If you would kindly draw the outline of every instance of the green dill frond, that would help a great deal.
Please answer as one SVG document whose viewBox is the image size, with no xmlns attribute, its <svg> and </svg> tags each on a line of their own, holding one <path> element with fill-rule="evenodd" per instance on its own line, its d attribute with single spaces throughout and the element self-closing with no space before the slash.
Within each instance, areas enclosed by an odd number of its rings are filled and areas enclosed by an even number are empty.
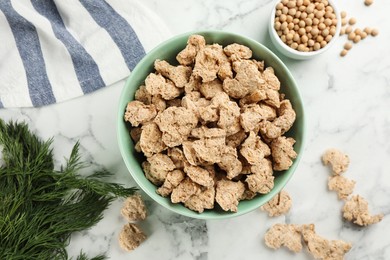
<svg viewBox="0 0 390 260">
<path fill-rule="evenodd" d="M 53 155 L 50 146 L 52 142 L 52 138 L 45 142 L 41 141 L 37 136 L 30 133 L 28 126 L 24 123 L 17 123 L 11 122 L 7 125 L 0 119 L 0 142 L 3 146 L 3 156 L 4 164 L 10 169 L 15 170 L 14 174 L 20 174 L 21 171 L 28 170 L 30 174 L 38 174 L 42 169 L 53 170 Z"/>
<path fill-rule="evenodd" d="M 89 259 L 85 253 L 81 252 L 79 256 L 78 255 L 77 260 L 87 260 Z M 107 259 L 107 257 L 103 255 L 101 255 L 91 258 L 91 260 L 103 260 Z"/>
<path fill-rule="evenodd" d="M 66 160 L 66 166 L 64 170 L 62 171 L 67 172 L 75 172 L 87 166 L 82 162 L 80 160 L 79 150 L 80 144 L 81 143 L 77 142 L 76 143 L 72 149 L 69 159 Z"/>
<path fill-rule="evenodd" d="M 53 153 L 51 147 L 52 139 L 41 141 L 35 134 L 31 133 L 25 123 L 16 123 L 12 122 L 5 124 L 0 118 L 0 146 L 2 150 L 3 163 L 0 167 L 0 259 L 10 260 L 47 259 L 68 259 L 66 248 L 72 233 L 88 229 L 100 221 L 103 216 L 103 212 L 115 198 L 128 196 L 134 193 L 135 188 L 125 188 L 116 183 L 105 182 L 104 180 L 112 175 L 107 171 L 97 171 L 84 178 L 77 171 L 87 166 L 80 161 L 79 142 L 75 144 L 65 166 L 58 171 L 54 170 Z M 77 259 L 88 259 L 86 255 L 81 252 Z M 105 259 L 104 254 L 91 259 Z"/>
</svg>

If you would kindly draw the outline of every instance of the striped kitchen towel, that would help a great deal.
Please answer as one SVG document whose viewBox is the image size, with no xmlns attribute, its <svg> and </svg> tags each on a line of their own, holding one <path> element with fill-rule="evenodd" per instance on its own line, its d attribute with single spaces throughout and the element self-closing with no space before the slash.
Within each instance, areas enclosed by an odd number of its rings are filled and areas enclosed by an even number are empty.
<svg viewBox="0 0 390 260">
<path fill-rule="evenodd" d="M 91 92 L 114 83 L 127 77 L 146 52 L 170 36 L 170 32 L 159 18 L 137 0 L 0 0 L 0 107 L 38 107 L 71 99 Z"/>
</svg>

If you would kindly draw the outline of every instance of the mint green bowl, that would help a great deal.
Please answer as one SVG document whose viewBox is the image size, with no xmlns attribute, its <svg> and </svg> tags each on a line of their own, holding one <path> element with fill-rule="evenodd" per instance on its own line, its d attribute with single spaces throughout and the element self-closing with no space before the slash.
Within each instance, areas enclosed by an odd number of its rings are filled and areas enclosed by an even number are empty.
<svg viewBox="0 0 390 260">
<path fill-rule="evenodd" d="M 155 201 L 166 208 L 181 215 L 199 219 L 222 219 L 234 217 L 250 212 L 258 208 L 280 192 L 292 176 L 297 167 L 302 156 L 305 136 L 305 120 L 302 100 L 299 93 L 297 84 L 288 69 L 277 56 L 264 46 L 256 41 L 243 36 L 227 32 L 217 31 L 195 31 L 176 36 L 166 41 L 159 45 L 151 51 L 140 61 L 127 80 L 120 96 L 117 118 L 117 135 L 119 147 L 124 161 L 131 175 L 138 185 L 144 191 Z M 286 135 L 293 137 L 296 141 L 294 148 L 298 155 L 290 169 L 286 171 L 275 173 L 275 185 L 271 192 L 265 195 L 257 195 L 254 199 L 247 201 L 241 201 L 238 206 L 238 212 L 234 213 L 230 212 L 225 212 L 217 207 L 212 210 L 207 210 L 200 214 L 190 210 L 179 204 L 172 204 L 169 198 L 162 197 L 156 193 L 156 186 L 146 179 L 141 166 L 141 161 L 142 157 L 134 150 L 134 144 L 130 137 L 128 125 L 124 122 L 123 117 L 127 103 L 134 99 L 135 92 L 139 86 L 143 84 L 148 74 L 154 70 L 153 64 L 156 59 L 166 60 L 172 64 L 177 64 L 175 58 L 178 52 L 185 48 L 188 37 L 193 34 L 199 34 L 204 36 L 208 44 L 217 43 L 225 46 L 232 43 L 237 43 L 245 45 L 252 49 L 254 58 L 260 60 L 264 60 L 266 67 L 270 66 L 274 68 L 276 74 L 280 80 L 282 85 L 281 90 L 291 102 L 296 112 L 297 116 L 296 122 Z"/>
</svg>

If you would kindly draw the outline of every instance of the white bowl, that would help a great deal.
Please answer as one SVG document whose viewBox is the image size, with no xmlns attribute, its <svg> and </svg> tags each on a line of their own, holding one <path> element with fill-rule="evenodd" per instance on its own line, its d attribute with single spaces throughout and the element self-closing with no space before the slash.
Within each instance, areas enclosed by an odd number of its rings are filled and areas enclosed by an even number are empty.
<svg viewBox="0 0 390 260">
<path fill-rule="evenodd" d="M 276 5 L 282 0 L 277 0 L 274 5 L 271 14 L 269 25 L 269 32 L 272 43 L 273 43 L 278 51 L 284 55 L 293 59 L 302 60 L 310 59 L 323 53 L 327 51 L 332 46 L 339 36 L 341 28 L 341 17 L 340 13 L 337 8 L 337 7 L 332 0 L 328 0 L 328 4 L 332 6 L 337 19 L 336 32 L 331 40 L 325 47 L 320 49 L 316 51 L 306 52 L 295 50 L 284 43 L 278 35 L 274 27 L 275 15 L 276 9 Z"/>
</svg>

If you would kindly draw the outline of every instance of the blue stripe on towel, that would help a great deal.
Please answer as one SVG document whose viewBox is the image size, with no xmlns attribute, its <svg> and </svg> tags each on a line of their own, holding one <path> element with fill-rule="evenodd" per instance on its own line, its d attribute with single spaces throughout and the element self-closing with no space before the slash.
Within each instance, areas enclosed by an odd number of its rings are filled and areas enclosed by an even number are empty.
<svg viewBox="0 0 390 260">
<path fill-rule="evenodd" d="M 96 22 L 100 26 L 106 30 L 113 40 L 117 45 L 122 54 L 129 69 L 132 70 L 142 58 L 145 54 L 145 51 L 136 34 L 130 24 L 112 8 L 109 4 L 102 0 L 97 0 L 93 1 L 89 0 L 80 0 L 80 1 Z"/>
<path fill-rule="evenodd" d="M 0 99 L 0 108 L 4 108 L 4 106 L 2 102 L 1 101 Z"/>
<path fill-rule="evenodd" d="M 54 34 L 66 47 L 71 57 L 79 83 L 84 93 L 88 93 L 105 86 L 105 84 L 100 74 L 99 68 L 91 56 L 84 48 L 69 32 L 66 28 L 54 2 L 51 0 L 30 0 L 36 10 L 42 15 L 46 17 L 51 24 Z"/>
<path fill-rule="evenodd" d="M 37 32 L 34 25 L 17 13 L 12 6 L 9 0 L 0 0 L 0 9 L 4 14 L 9 24 L 15 39 L 16 44 L 25 69 L 30 98 L 33 106 L 39 106 L 51 104 L 56 102 L 46 71 L 46 68 Z"/>
</svg>

